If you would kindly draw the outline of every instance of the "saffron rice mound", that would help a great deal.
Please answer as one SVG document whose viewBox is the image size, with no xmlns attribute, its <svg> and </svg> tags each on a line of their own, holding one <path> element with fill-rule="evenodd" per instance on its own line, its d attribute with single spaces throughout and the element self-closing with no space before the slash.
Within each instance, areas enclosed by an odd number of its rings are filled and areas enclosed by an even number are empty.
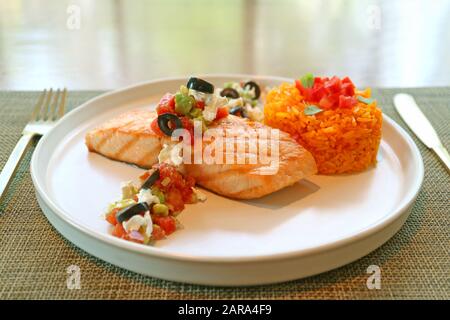
<svg viewBox="0 0 450 320">
<path fill-rule="evenodd" d="M 356 104 L 349 108 L 339 108 L 325 109 L 313 115 L 305 115 L 305 108 L 311 105 L 305 101 L 295 84 L 284 83 L 268 92 L 264 112 L 265 124 L 289 133 L 304 147 L 313 154 L 320 174 L 330 174 L 351 173 L 365 170 L 376 163 L 376 157 L 381 139 L 382 113 L 375 100 L 370 100 L 370 89 L 355 92 L 355 96 L 359 96 L 367 99 L 368 103 L 363 103 L 358 99 Z"/>
</svg>

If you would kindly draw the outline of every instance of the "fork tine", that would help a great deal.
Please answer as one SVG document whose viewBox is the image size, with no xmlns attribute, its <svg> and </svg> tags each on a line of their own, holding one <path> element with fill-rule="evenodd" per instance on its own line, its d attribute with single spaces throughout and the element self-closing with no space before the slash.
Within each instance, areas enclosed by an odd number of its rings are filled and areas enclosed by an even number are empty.
<svg viewBox="0 0 450 320">
<path fill-rule="evenodd" d="M 41 93 L 37 102 L 34 108 L 30 118 L 30 121 L 37 121 L 39 118 L 40 110 L 45 97 L 47 93 L 47 89 L 44 89 L 42 93 Z"/>
<path fill-rule="evenodd" d="M 55 119 L 55 120 L 60 118 L 64 115 L 65 111 L 66 98 L 67 94 L 67 90 L 65 87 L 62 92 L 62 95 L 61 100 L 59 106 L 58 116 Z"/>
<path fill-rule="evenodd" d="M 51 105 L 49 114 L 48 115 L 48 120 L 56 120 L 57 116 L 55 110 L 56 112 L 56 107 L 58 102 L 61 91 L 60 89 L 57 89 L 56 93 L 54 97 L 53 102 Z"/>
<path fill-rule="evenodd" d="M 41 109 L 41 119 L 45 121 L 46 120 L 48 119 L 48 112 L 51 100 L 53 94 L 53 90 L 51 87 L 48 93 L 47 97 L 44 104 Z"/>
</svg>

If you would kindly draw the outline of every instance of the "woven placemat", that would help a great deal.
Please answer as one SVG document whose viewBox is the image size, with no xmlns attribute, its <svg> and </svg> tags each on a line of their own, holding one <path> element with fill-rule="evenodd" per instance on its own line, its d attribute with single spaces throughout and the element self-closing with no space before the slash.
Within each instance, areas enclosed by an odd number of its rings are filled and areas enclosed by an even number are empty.
<svg viewBox="0 0 450 320">
<path fill-rule="evenodd" d="M 32 147 L 21 164 L 4 200 L 0 204 L 0 299 L 32 298 L 37 299 L 206 299 L 355 299 L 425 298 L 432 299 L 450 299 L 450 177 L 435 155 L 426 148 L 413 136 L 422 154 L 425 165 L 425 178 L 423 186 L 409 218 L 403 228 L 387 243 L 366 257 L 339 269 L 305 279 L 267 286 L 229 288 L 189 285 L 160 280 L 127 271 L 104 262 L 87 254 L 63 238 L 46 219 L 38 205 L 29 172 Z M 418 89 L 387 89 L 373 90 L 383 110 L 410 133 L 393 108 L 392 97 L 395 92 L 402 91 L 414 94 L 419 104 L 438 132 L 445 146 L 450 150 L 450 88 L 422 88 Z M 0 92 L 0 168 L 2 168 L 18 140 L 38 96 L 38 92 Z M 67 268 L 71 265 L 78 265 L 81 271 L 81 290 L 70 290 L 67 286 Z M 381 289 L 368 290 L 366 283 L 368 276 L 367 269 L 371 264 L 381 267 Z M 69 109 L 77 106 L 101 92 L 70 92 L 68 98 Z"/>
</svg>

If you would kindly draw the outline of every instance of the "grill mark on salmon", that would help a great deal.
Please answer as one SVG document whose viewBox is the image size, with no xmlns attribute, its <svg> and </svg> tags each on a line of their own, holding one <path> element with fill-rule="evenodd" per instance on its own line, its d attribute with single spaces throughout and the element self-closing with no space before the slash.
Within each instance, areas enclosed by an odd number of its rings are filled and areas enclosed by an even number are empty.
<svg viewBox="0 0 450 320">
<path fill-rule="evenodd" d="M 97 142 L 95 146 L 93 144 L 92 148 L 95 150 L 101 150 L 104 145 L 109 139 L 109 137 L 105 137 L 103 138 L 98 142 Z"/>
<path fill-rule="evenodd" d="M 138 138 L 136 137 L 131 137 L 130 141 L 127 142 L 123 144 L 121 148 L 115 153 L 113 157 L 117 158 L 119 155 L 124 153 L 129 149 L 135 145 L 138 141 Z"/>
</svg>

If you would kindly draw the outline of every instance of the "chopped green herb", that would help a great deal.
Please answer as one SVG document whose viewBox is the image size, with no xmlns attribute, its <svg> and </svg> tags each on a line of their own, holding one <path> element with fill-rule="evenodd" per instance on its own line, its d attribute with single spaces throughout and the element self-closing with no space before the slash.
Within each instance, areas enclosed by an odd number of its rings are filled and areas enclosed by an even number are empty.
<svg viewBox="0 0 450 320">
<path fill-rule="evenodd" d="M 310 116 L 310 115 L 314 115 L 323 111 L 323 110 L 318 107 L 314 105 L 310 105 L 304 109 L 304 114 Z"/>
<path fill-rule="evenodd" d="M 357 96 L 358 101 L 359 101 L 366 104 L 370 104 L 375 101 L 374 99 L 362 97 L 363 96 Z"/>
<path fill-rule="evenodd" d="M 305 75 L 300 79 L 300 80 L 304 88 L 312 88 L 314 83 L 314 78 L 313 74 L 309 73 Z"/>
</svg>

